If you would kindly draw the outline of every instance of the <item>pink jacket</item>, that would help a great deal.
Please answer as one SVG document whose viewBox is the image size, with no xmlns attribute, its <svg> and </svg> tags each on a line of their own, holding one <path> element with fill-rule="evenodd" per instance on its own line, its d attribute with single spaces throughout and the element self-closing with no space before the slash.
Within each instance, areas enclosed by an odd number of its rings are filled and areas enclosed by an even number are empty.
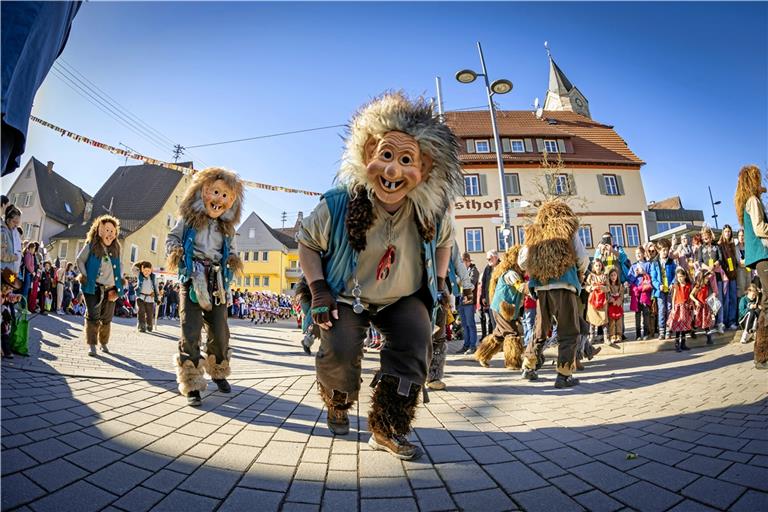
<svg viewBox="0 0 768 512">
<path fill-rule="evenodd" d="M 640 284 L 636 285 L 634 284 L 630 285 L 630 310 L 634 312 L 639 311 L 641 305 L 649 306 L 651 304 L 652 286 L 649 274 L 643 274 L 640 280 Z"/>
</svg>

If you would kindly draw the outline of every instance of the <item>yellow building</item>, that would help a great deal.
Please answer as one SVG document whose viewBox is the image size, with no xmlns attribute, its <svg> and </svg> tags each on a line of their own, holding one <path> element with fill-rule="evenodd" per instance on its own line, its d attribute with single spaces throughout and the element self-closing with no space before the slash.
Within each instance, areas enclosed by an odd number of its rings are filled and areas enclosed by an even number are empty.
<svg viewBox="0 0 768 512">
<path fill-rule="evenodd" d="M 151 262 L 156 272 L 164 270 L 166 259 L 165 243 L 169 231 L 176 223 L 178 206 L 189 183 L 190 178 L 177 171 L 152 165 L 120 166 L 85 206 L 84 220 L 51 237 L 51 253 L 59 255 L 64 260 L 73 262 L 85 243 L 85 238 L 94 218 L 109 213 L 118 218 L 121 224 L 119 239 L 122 246 L 121 263 L 123 274 L 135 275 L 132 264 L 146 259 Z M 181 165 L 192 167 L 191 163 Z"/>
<path fill-rule="evenodd" d="M 244 275 L 236 278 L 232 285 L 235 290 L 246 291 L 270 291 L 276 293 L 291 293 L 302 275 L 298 259 L 298 244 L 291 236 L 270 227 L 253 211 L 237 230 L 235 244 L 236 250 L 244 264 Z"/>
<path fill-rule="evenodd" d="M 586 99 L 570 82 L 550 57 L 550 81 L 545 107 L 536 111 L 497 111 L 497 122 L 505 171 L 506 203 L 510 209 L 511 243 L 524 243 L 524 229 L 535 214 L 535 206 L 520 208 L 520 200 L 535 204 L 543 199 L 558 196 L 568 201 L 580 218 L 581 224 L 579 235 L 587 248 L 595 248 L 604 232 L 611 232 L 614 244 L 632 248 L 647 240 L 643 219 L 646 202 L 640 170 L 644 162 L 637 157 L 611 126 L 592 120 Z M 454 204 L 458 242 L 461 249 L 479 255 L 489 250 L 504 250 L 502 218 L 502 190 L 496 157 L 496 152 L 489 112 L 485 111 L 446 112 L 445 121 L 462 141 L 461 158 L 464 173 L 465 196 Z"/>
</svg>

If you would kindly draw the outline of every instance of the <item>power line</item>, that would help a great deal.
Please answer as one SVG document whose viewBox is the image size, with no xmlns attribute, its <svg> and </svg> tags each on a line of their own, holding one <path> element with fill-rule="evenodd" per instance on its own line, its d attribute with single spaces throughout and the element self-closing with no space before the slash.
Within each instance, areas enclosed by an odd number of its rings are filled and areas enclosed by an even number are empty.
<svg viewBox="0 0 768 512">
<path fill-rule="evenodd" d="M 80 72 L 73 66 L 62 59 L 58 59 L 55 64 L 77 75 L 82 79 L 81 83 L 86 83 L 92 86 L 94 92 L 106 101 L 111 103 L 115 107 L 122 111 L 128 117 L 133 119 L 156 137 L 162 140 L 172 147 L 175 143 L 172 139 L 150 125 L 134 114 L 106 92 Z"/>
<path fill-rule="evenodd" d="M 342 127 L 346 127 L 346 124 L 336 124 L 338 125 L 333 125 L 297 130 L 290 131 L 258 136 L 239 139 L 196 145 L 184 146 L 187 148 L 194 148 L 212 146 L 246 141 L 269 138 L 287 135 L 324 130 Z"/>
<path fill-rule="evenodd" d="M 65 80 L 80 92 L 86 95 L 88 100 L 93 104 L 94 102 L 110 111 L 113 118 L 117 118 L 118 121 L 166 153 L 170 149 L 159 142 L 134 122 L 128 120 L 125 116 L 84 88 L 74 75 L 67 75 L 62 70 L 67 71 L 63 68 L 60 69 L 54 65 L 51 69 L 57 72 L 57 77 Z"/>
<path fill-rule="evenodd" d="M 110 110 L 106 108 L 99 103 L 93 100 L 91 96 L 84 92 L 67 76 L 54 67 L 51 70 L 57 78 L 63 81 L 65 85 L 66 85 L 94 106 L 106 114 L 125 126 L 132 131 L 143 138 L 147 139 L 146 135 L 136 129 L 132 125 L 128 124 Z M 157 147 L 162 149 L 163 151 L 167 151 L 167 148 L 160 145 L 152 139 L 148 139 Z"/>
</svg>

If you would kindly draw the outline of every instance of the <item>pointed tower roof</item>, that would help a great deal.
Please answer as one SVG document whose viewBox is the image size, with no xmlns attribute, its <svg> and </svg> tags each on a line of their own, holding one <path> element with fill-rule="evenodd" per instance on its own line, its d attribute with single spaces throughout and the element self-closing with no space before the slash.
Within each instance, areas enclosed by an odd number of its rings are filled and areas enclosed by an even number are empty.
<svg viewBox="0 0 768 512">
<path fill-rule="evenodd" d="M 558 67 L 553 58 L 549 55 L 550 70 L 549 73 L 549 90 L 560 95 L 566 95 L 574 87 L 559 67 Z"/>
</svg>

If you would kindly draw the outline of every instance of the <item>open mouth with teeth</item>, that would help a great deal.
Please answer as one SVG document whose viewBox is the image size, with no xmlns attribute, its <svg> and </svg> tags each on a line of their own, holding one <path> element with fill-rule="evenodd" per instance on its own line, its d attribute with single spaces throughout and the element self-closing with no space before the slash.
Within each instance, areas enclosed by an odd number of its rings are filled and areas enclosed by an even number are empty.
<svg viewBox="0 0 768 512">
<path fill-rule="evenodd" d="M 390 181 L 386 179 L 382 176 L 380 176 L 380 183 L 384 189 L 389 192 L 393 192 L 398 190 L 405 184 L 405 180 L 395 181 Z"/>
<path fill-rule="evenodd" d="M 225 209 L 224 206 L 216 204 L 217 203 L 210 203 L 209 207 L 210 209 L 211 210 L 215 212 L 222 211 Z"/>
</svg>

